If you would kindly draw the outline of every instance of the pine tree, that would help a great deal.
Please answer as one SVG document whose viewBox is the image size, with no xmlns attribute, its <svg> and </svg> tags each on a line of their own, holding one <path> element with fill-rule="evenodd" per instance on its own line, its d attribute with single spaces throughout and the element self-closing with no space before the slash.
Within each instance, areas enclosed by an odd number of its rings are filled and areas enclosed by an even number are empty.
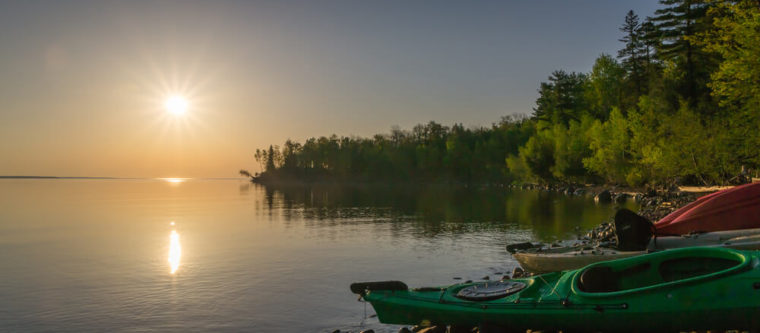
<svg viewBox="0 0 760 333">
<path fill-rule="evenodd" d="M 656 48 L 659 44 L 659 33 L 654 23 L 652 23 L 652 17 L 647 17 L 645 21 L 640 25 L 639 30 L 639 34 L 643 48 L 644 62 L 648 69 L 654 61 L 654 53 Z"/>
<path fill-rule="evenodd" d="M 705 30 L 708 23 L 705 19 L 708 6 L 704 0 L 660 0 L 660 4 L 667 6 L 655 11 L 655 16 L 652 20 L 660 34 L 661 40 L 657 50 L 657 55 L 660 59 L 673 61 L 682 66 L 685 73 L 682 91 L 683 97 L 691 104 L 697 103 L 698 95 L 698 80 L 706 81 L 709 72 L 705 73 L 706 61 L 704 54 L 693 43 L 689 38 Z"/>
<path fill-rule="evenodd" d="M 571 120 L 579 121 L 582 114 L 588 111 L 585 104 L 584 93 L 585 88 L 588 83 L 588 77 L 582 73 L 568 73 L 562 70 L 558 70 L 553 72 L 549 78 L 549 82 L 542 82 L 539 91 L 539 97 L 536 102 L 536 108 L 534 108 L 534 118 L 547 121 L 554 123 L 561 123 L 566 124 Z"/>
<path fill-rule="evenodd" d="M 644 58 L 644 50 L 645 46 L 641 34 L 641 26 L 638 15 L 635 14 L 633 10 L 630 10 L 625 17 L 625 24 L 619 29 L 626 34 L 619 41 L 625 43 L 625 47 L 618 51 L 618 58 L 622 59 L 623 66 L 629 75 L 629 79 L 634 85 L 637 96 L 641 94 L 645 79 L 643 62 Z"/>
</svg>

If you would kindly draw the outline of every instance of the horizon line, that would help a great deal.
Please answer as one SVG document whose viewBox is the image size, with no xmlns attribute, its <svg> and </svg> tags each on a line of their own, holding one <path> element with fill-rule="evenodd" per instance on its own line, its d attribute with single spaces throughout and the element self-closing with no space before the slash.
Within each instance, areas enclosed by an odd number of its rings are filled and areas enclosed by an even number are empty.
<svg viewBox="0 0 760 333">
<path fill-rule="evenodd" d="M 0 175 L 0 179 L 91 179 L 114 180 L 163 180 L 172 179 L 195 180 L 229 180 L 248 179 L 244 177 L 124 177 L 102 176 L 51 176 L 29 175 Z"/>
</svg>

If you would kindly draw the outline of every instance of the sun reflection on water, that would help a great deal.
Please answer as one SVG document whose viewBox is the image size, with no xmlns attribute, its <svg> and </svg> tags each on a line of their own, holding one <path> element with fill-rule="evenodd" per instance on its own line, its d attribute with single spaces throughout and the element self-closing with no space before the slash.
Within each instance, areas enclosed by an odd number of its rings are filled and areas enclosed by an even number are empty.
<svg viewBox="0 0 760 333">
<path fill-rule="evenodd" d="M 170 273 L 175 274 L 178 269 L 180 264 L 181 252 L 181 246 L 179 238 L 179 234 L 173 229 L 170 234 L 170 243 L 168 261 L 170 265 Z"/>
<path fill-rule="evenodd" d="M 188 179 L 186 178 L 159 178 L 169 183 L 173 184 L 177 184 L 185 182 Z"/>
</svg>

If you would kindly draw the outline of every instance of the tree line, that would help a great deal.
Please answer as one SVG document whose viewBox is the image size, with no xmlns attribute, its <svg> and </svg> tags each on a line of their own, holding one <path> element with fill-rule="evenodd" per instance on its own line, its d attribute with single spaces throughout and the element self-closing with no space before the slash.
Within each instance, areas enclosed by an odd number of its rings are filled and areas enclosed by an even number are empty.
<svg viewBox="0 0 760 333">
<path fill-rule="evenodd" d="M 390 133 L 376 135 L 370 138 L 337 136 L 311 138 L 302 143 L 289 140 L 280 146 L 257 149 L 254 156 L 263 172 L 254 176 L 242 169 L 243 174 L 264 182 L 285 181 L 311 182 L 316 181 L 493 183 L 531 182 L 613 183 L 630 185 L 682 183 L 704 184 L 742 181 L 748 173 L 760 167 L 760 0 L 663 0 L 653 16 L 642 19 L 632 11 L 627 12 L 620 27 L 622 47 L 616 55 L 600 54 L 588 74 L 556 70 L 538 87 L 539 96 L 530 115 L 506 116 L 489 127 L 465 128 L 460 123 L 449 127 L 433 122 L 417 125 L 410 130 L 392 129 Z"/>
</svg>

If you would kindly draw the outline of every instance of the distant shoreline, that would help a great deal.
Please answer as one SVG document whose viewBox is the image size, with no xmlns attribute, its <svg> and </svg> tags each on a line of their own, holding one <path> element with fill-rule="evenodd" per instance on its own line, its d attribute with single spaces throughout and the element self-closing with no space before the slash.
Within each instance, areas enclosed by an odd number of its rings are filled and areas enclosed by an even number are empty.
<svg viewBox="0 0 760 333">
<path fill-rule="evenodd" d="M 175 177 L 114 177 L 96 176 L 92 177 L 80 176 L 38 176 L 0 175 L 0 179 L 59 179 L 63 180 L 67 179 L 100 180 L 158 180 L 160 181 L 170 179 L 197 180 L 248 180 L 247 178 L 237 177 Z"/>
<path fill-rule="evenodd" d="M 13 175 L 15 176 L 0 176 L 0 179 L 131 179 L 133 178 L 128 178 L 106 177 L 70 177 L 48 176 L 17 176 Z"/>
</svg>

